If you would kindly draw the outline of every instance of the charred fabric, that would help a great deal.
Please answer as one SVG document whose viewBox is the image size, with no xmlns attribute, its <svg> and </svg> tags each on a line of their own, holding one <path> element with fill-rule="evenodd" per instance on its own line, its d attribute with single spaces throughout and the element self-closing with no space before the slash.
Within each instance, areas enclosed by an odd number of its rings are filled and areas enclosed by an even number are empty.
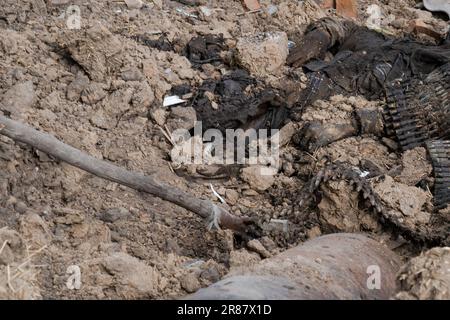
<svg viewBox="0 0 450 320">
<path fill-rule="evenodd" d="M 350 182 L 379 216 L 382 222 L 390 225 L 401 234 L 416 241 L 434 243 L 448 243 L 449 224 L 448 207 L 450 198 L 450 33 L 437 45 L 423 44 L 411 38 L 397 39 L 355 24 L 349 21 L 332 18 L 324 18 L 310 25 L 300 41 L 290 52 L 286 63 L 294 68 L 302 68 L 309 80 L 306 89 L 284 92 L 276 89 L 259 86 L 259 82 L 236 64 L 220 36 L 195 37 L 186 47 L 185 54 L 197 68 L 206 63 L 218 64 L 223 63 L 236 67 L 234 71 L 218 80 L 205 81 L 193 94 L 189 103 L 196 111 L 198 120 L 202 121 L 204 130 L 215 128 L 223 131 L 228 128 L 256 129 L 267 128 L 277 129 L 290 122 L 298 123 L 298 129 L 292 140 L 299 149 L 310 153 L 333 142 L 353 136 L 368 135 L 379 139 L 388 138 L 398 143 L 398 153 L 418 147 L 425 147 L 433 167 L 434 181 L 418 183 L 418 187 L 433 190 L 434 200 L 434 215 L 429 225 L 419 226 L 413 230 L 386 209 L 367 180 L 378 174 L 372 171 L 368 176 L 362 176 L 360 170 L 347 163 L 331 162 L 319 170 L 305 186 L 295 202 L 299 206 L 316 205 L 320 184 L 332 180 L 346 180 Z M 337 124 L 314 121 L 302 121 L 302 115 L 306 107 L 318 100 L 325 100 L 337 93 L 346 96 L 361 95 L 370 100 L 385 100 L 384 109 L 367 108 L 356 111 L 350 124 Z M 172 94 L 181 95 L 191 92 L 192 88 L 182 85 L 172 88 Z M 219 101 L 213 107 L 212 101 Z"/>
</svg>

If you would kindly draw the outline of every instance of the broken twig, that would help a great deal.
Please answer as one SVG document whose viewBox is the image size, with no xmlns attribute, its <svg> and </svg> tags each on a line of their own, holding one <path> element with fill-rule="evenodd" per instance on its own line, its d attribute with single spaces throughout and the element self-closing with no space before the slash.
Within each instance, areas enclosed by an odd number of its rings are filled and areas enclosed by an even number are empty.
<svg viewBox="0 0 450 320">
<path fill-rule="evenodd" d="M 54 157 L 97 176 L 129 187 L 136 190 L 148 193 L 180 206 L 195 213 L 208 220 L 212 219 L 217 220 L 220 227 L 225 229 L 229 229 L 243 233 L 252 225 L 252 219 L 245 217 L 240 217 L 233 215 L 224 208 L 218 206 L 208 200 L 199 199 L 184 191 L 173 186 L 168 185 L 157 180 L 153 175 L 147 176 L 141 173 L 129 171 L 106 161 L 100 160 L 60 141 L 53 136 L 39 131 L 29 126 L 8 118 L 0 114 L 0 134 L 8 137 L 16 141 L 27 144 Z"/>
</svg>

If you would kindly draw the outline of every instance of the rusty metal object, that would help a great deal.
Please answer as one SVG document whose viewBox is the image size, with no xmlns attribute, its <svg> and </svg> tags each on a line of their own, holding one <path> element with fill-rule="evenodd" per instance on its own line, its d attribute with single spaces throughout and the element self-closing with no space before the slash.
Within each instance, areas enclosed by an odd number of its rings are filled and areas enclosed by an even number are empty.
<svg viewBox="0 0 450 320">
<path fill-rule="evenodd" d="M 397 255 L 379 243 L 363 235 L 342 233 L 324 236 L 308 241 L 302 245 L 288 250 L 275 257 L 267 259 L 255 266 L 229 276 L 211 286 L 186 297 L 186 299 L 286 299 L 388 299 L 396 292 L 395 276 L 400 266 L 400 261 Z M 380 289 L 372 289 L 370 275 L 371 270 L 380 271 Z"/>
</svg>

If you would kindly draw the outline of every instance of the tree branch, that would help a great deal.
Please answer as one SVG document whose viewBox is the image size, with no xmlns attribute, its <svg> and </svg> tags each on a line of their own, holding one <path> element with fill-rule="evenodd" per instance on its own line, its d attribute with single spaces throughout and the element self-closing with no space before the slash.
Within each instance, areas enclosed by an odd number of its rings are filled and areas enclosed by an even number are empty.
<svg viewBox="0 0 450 320">
<path fill-rule="evenodd" d="M 136 190 L 148 193 L 170 202 L 176 204 L 197 214 L 203 218 L 216 221 L 220 227 L 244 233 L 247 231 L 247 227 L 253 222 L 249 217 L 240 217 L 233 215 L 223 208 L 217 206 L 209 200 L 205 200 L 199 199 L 184 191 L 175 187 L 165 184 L 159 181 L 153 176 L 147 176 L 141 173 L 129 171 L 106 161 L 100 160 L 60 141 L 53 136 L 39 131 L 29 126 L 10 119 L 0 114 L 0 134 L 8 137 L 15 141 L 24 143 L 52 156 L 99 177 L 124 185 Z"/>
</svg>

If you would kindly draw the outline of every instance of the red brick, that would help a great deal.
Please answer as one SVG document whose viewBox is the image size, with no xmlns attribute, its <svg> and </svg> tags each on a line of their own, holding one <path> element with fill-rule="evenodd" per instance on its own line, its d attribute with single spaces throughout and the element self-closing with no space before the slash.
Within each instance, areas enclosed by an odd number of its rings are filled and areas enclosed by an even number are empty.
<svg viewBox="0 0 450 320">
<path fill-rule="evenodd" d="M 261 6 L 258 0 L 243 0 L 243 3 L 246 8 L 250 11 L 253 11 L 261 9 Z"/>
<path fill-rule="evenodd" d="M 339 15 L 349 18 L 357 18 L 358 14 L 357 7 L 357 0 L 336 0 L 336 10 Z"/>
</svg>

